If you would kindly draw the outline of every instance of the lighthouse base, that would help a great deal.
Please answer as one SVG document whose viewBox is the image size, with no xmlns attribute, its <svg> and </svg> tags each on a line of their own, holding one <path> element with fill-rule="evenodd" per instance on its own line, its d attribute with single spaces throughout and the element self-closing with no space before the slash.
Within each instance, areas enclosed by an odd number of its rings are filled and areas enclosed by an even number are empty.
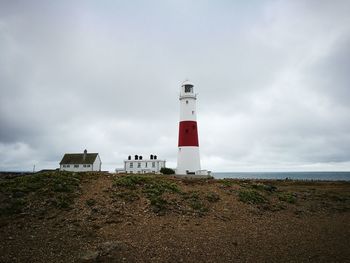
<svg viewBox="0 0 350 263">
<path fill-rule="evenodd" d="M 185 175 L 188 174 L 195 175 L 196 173 L 197 172 L 201 170 L 200 162 L 199 147 L 194 147 L 190 146 L 182 147 L 180 146 L 178 150 L 177 166 L 176 173 L 181 175 L 181 174 Z"/>
</svg>

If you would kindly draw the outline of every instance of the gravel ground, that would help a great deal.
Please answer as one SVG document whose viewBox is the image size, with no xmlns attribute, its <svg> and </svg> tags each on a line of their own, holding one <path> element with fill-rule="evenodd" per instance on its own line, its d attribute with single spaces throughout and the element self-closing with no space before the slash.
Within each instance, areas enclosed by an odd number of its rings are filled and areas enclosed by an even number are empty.
<svg viewBox="0 0 350 263">
<path fill-rule="evenodd" d="M 167 179 L 166 181 L 176 186 L 175 190 L 165 190 L 160 196 L 158 191 L 155 199 L 154 189 L 149 190 L 150 182 L 146 181 L 131 187 L 112 183 L 119 178 L 114 175 L 101 174 L 91 179 L 82 180 L 81 187 L 70 208 L 61 209 L 44 205 L 40 207 L 34 206 L 29 212 L 2 216 L 0 222 L 0 262 L 350 262 L 350 183 L 342 182 L 317 182 L 226 180 L 203 180 Z"/>
</svg>

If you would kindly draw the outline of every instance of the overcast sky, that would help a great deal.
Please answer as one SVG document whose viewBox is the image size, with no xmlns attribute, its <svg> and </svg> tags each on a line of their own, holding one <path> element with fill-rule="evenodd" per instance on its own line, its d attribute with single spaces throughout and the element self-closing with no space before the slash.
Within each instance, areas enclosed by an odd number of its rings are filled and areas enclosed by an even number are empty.
<svg viewBox="0 0 350 263">
<path fill-rule="evenodd" d="M 123 160 L 130 154 L 157 154 L 160 159 L 167 159 L 167 167 L 176 167 L 179 112 L 179 87 L 186 78 L 192 81 L 198 94 L 197 107 L 202 168 L 214 171 L 297 171 L 320 170 L 350 170 L 350 1 L 327 0 L 281 1 L 191 1 L 187 0 L 131 1 L 32 1 L 0 0 L 0 170 L 32 170 L 35 163 L 37 169 L 56 168 L 64 153 L 89 151 L 99 153 L 103 162 L 102 169 L 111 171 L 123 165 Z"/>
</svg>

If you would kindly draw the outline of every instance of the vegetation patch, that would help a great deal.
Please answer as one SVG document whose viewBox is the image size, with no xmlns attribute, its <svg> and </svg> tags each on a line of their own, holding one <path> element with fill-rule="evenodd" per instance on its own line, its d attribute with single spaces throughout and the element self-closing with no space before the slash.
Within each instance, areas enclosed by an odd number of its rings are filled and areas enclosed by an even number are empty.
<svg viewBox="0 0 350 263">
<path fill-rule="evenodd" d="M 282 201 L 293 204 L 297 202 L 296 201 L 297 199 L 295 194 L 288 192 L 282 192 L 280 193 L 279 193 L 278 197 L 280 201 Z"/>
<path fill-rule="evenodd" d="M 160 169 L 160 172 L 163 174 L 168 174 L 166 175 L 175 174 L 175 171 L 173 169 L 169 168 L 166 168 L 164 167 Z"/>
<path fill-rule="evenodd" d="M 226 179 L 222 179 L 221 182 L 222 185 L 226 187 L 229 187 L 235 184 L 236 183 L 232 180 Z"/>
<path fill-rule="evenodd" d="M 271 192 L 275 192 L 277 189 L 278 188 L 272 185 L 268 185 L 260 183 L 257 184 L 252 184 L 251 187 L 252 188 L 257 190 Z"/>
<path fill-rule="evenodd" d="M 73 202 L 76 193 L 80 186 L 81 178 L 79 174 L 67 172 L 49 172 L 47 173 L 31 174 L 13 178 L 0 180 L 0 216 L 6 216 L 25 212 L 29 207 L 42 206 L 42 201 L 46 200 L 45 204 L 48 204 L 58 208 L 68 208 Z"/>
<path fill-rule="evenodd" d="M 163 195 L 166 193 L 180 193 L 181 191 L 178 186 L 178 185 L 164 177 L 151 175 L 125 175 L 127 176 L 122 176 L 115 179 L 113 185 L 117 187 L 122 187 L 131 190 L 135 190 L 133 195 L 132 193 L 124 194 L 124 198 L 128 195 L 132 197 L 139 191 L 145 194 L 151 205 L 154 211 L 158 213 L 162 211 L 166 210 L 169 204 L 167 200 L 165 200 Z"/>
<path fill-rule="evenodd" d="M 183 197 L 186 201 L 190 208 L 192 209 L 196 212 L 200 212 L 201 213 L 206 212 L 209 210 L 203 201 L 199 192 L 193 191 L 195 192 L 189 192 L 184 194 Z"/>
<path fill-rule="evenodd" d="M 148 197 L 150 201 L 150 203 L 152 207 L 154 212 L 158 213 L 162 213 L 168 208 L 168 204 L 167 200 L 166 200 L 160 195 L 149 195 Z"/>
<path fill-rule="evenodd" d="M 149 201 L 153 211 L 158 214 L 163 214 L 165 211 L 173 209 L 179 209 L 179 207 L 189 207 L 192 212 L 202 213 L 208 211 L 206 202 L 216 202 L 220 199 L 218 194 L 214 193 L 209 193 L 206 195 L 196 191 L 188 192 L 183 192 L 176 183 L 176 180 L 172 180 L 169 178 L 163 176 L 147 175 L 126 175 L 115 178 L 113 184 L 118 190 L 118 192 L 113 194 L 114 196 L 121 197 L 125 199 L 130 197 L 130 201 L 137 200 L 132 197 L 137 196 L 144 195 Z M 185 204 L 185 206 L 179 206 L 178 200 L 182 200 Z"/>
<path fill-rule="evenodd" d="M 114 186 L 119 186 L 130 189 L 137 189 L 137 186 L 140 186 L 144 184 L 145 182 L 150 180 L 150 179 L 144 176 L 134 175 L 125 175 L 127 176 L 122 176 L 115 179 L 113 183 Z"/>
<path fill-rule="evenodd" d="M 218 202 L 220 200 L 220 196 L 216 193 L 214 192 L 210 192 L 206 195 L 206 199 L 210 202 Z"/>
<path fill-rule="evenodd" d="M 126 201 L 131 202 L 138 200 L 140 198 L 136 191 L 130 190 L 127 191 L 115 192 L 112 193 L 112 198 L 120 198 Z"/>
<path fill-rule="evenodd" d="M 239 198 L 239 200 L 245 203 L 254 204 L 259 204 L 266 203 L 267 200 L 266 200 L 264 196 L 257 191 L 255 190 L 241 190 L 238 192 Z"/>
</svg>

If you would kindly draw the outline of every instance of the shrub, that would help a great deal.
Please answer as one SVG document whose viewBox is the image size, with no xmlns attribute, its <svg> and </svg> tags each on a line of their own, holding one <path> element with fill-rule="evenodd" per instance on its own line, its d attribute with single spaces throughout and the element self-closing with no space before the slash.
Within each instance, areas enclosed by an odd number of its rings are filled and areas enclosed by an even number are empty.
<svg viewBox="0 0 350 263">
<path fill-rule="evenodd" d="M 167 207 L 168 203 L 163 197 L 163 193 L 181 193 L 181 192 L 177 184 L 174 183 L 168 179 L 161 176 L 147 175 L 128 175 L 116 178 L 114 182 L 114 186 L 118 186 L 137 191 L 138 187 L 146 196 L 149 201 L 155 212 L 163 212 Z M 137 194 L 135 194 L 130 196 L 131 200 L 135 198 L 133 197 L 139 198 Z M 129 194 L 130 195 L 130 191 L 123 196 L 127 198 Z M 119 196 L 124 194 L 118 193 Z"/>
<path fill-rule="evenodd" d="M 245 203 L 254 204 L 258 204 L 265 203 L 266 201 L 266 199 L 258 192 L 254 190 L 242 190 L 240 191 L 239 192 L 239 200 Z"/>
<path fill-rule="evenodd" d="M 129 175 L 125 176 L 122 176 L 115 179 L 113 185 L 115 186 L 119 186 L 131 189 L 136 189 L 136 186 L 144 183 L 147 181 L 147 177 L 143 176 L 135 175 Z"/>
<path fill-rule="evenodd" d="M 46 204 L 50 204 L 58 208 L 67 208 L 72 204 L 77 193 L 80 187 L 81 177 L 77 174 L 66 172 L 44 172 L 46 173 L 31 174 L 4 180 L 0 180 L 0 191 L 7 201 L 0 204 L 0 215 L 12 215 L 33 210 L 37 207 L 42 205 L 42 200 L 47 200 Z"/>
<path fill-rule="evenodd" d="M 208 210 L 203 201 L 204 200 L 201 200 L 199 192 L 189 192 L 184 194 L 184 198 L 192 209 L 197 212 L 207 212 Z"/>
<path fill-rule="evenodd" d="M 151 204 L 153 208 L 153 211 L 157 213 L 162 212 L 165 210 L 166 210 L 168 202 L 159 195 L 150 195 L 149 198 Z"/>
<path fill-rule="evenodd" d="M 236 183 L 232 180 L 226 179 L 222 179 L 221 182 L 223 186 L 228 187 L 232 186 L 232 185 Z"/>
<path fill-rule="evenodd" d="M 211 192 L 206 195 L 206 199 L 210 202 L 216 202 L 220 200 L 220 197 L 217 193 Z"/>
<path fill-rule="evenodd" d="M 261 190 L 262 192 L 262 190 L 270 192 L 273 192 L 277 190 L 277 187 L 276 187 L 272 185 L 267 185 L 260 183 L 256 184 L 253 184 L 251 187 L 257 190 Z"/>
<path fill-rule="evenodd" d="M 160 172 L 163 174 L 167 174 L 167 175 L 171 174 L 175 174 L 175 171 L 173 169 L 169 168 L 168 168 L 162 167 L 164 168 L 161 168 Z"/>
<path fill-rule="evenodd" d="M 289 203 L 294 204 L 296 201 L 296 195 L 288 192 L 286 193 L 280 193 L 278 197 L 279 197 L 279 200 Z"/>
</svg>

